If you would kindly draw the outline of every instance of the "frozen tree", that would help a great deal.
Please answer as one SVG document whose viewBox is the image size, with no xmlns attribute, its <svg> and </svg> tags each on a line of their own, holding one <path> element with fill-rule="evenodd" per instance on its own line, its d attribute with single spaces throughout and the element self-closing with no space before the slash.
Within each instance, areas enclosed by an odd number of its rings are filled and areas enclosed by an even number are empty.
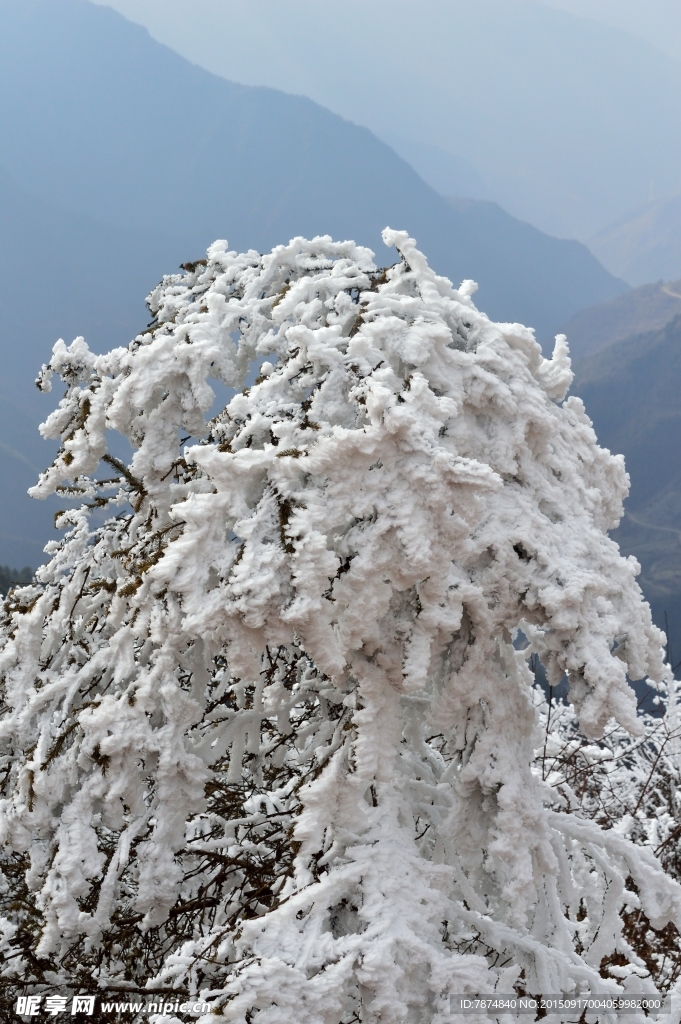
<svg viewBox="0 0 681 1024">
<path fill-rule="evenodd" d="M 371 252 L 348 242 L 296 239 L 267 255 L 235 254 L 219 241 L 203 260 L 164 280 L 148 300 L 155 321 L 127 347 L 96 357 L 82 340 L 57 344 L 40 386 L 59 373 L 68 389 L 43 429 L 62 449 L 33 492 L 40 498 L 58 492 L 81 501 L 56 521 L 68 530 L 33 583 L 9 594 L 1 648 L 3 983 L 22 984 L 202 992 L 218 1018 L 238 1024 L 443 1024 L 451 1020 L 449 993 L 655 990 L 653 980 L 625 933 L 623 914 L 640 906 L 653 930 L 681 922 L 681 889 L 648 848 L 576 809 L 532 767 L 542 737 L 527 657 L 536 652 L 553 682 L 568 674 L 572 703 L 586 737 L 597 738 L 612 719 L 635 735 L 640 729 L 628 676 L 664 679 L 662 640 L 635 581 L 637 567 L 606 534 L 617 524 L 628 483 L 622 459 L 600 449 L 580 399 L 564 397 L 572 379 L 564 337 L 547 361 L 528 328 L 493 323 L 473 306 L 471 281 L 457 289 L 432 271 L 405 232 L 385 231 L 401 257 L 392 269 L 378 270 Z M 255 367 L 258 376 L 211 418 L 214 382 L 239 390 Z M 107 430 L 121 433 L 134 449 L 129 464 L 109 452 Z M 514 649 L 519 630 L 531 642 L 527 652 Z M 620 974 L 601 970 L 616 955 Z"/>
</svg>

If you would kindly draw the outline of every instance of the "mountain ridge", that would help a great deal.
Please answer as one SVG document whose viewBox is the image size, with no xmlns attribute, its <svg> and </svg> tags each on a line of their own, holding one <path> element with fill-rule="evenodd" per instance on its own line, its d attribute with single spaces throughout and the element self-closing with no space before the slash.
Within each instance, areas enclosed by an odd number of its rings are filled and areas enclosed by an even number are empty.
<svg viewBox="0 0 681 1024">
<path fill-rule="evenodd" d="M 578 360 L 586 358 L 616 342 L 661 329 L 681 312 L 681 280 L 667 282 L 659 280 L 639 286 L 604 303 L 578 311 L 562 328 L 568 339 L 571 356 Z"/>
<path fill-rule="evenodd" d="M 340 114 L 371 128 L 380 138 L 400 137 L 425 178 L 447 194 L 459 194 L 461 160 L 471 167 L 485 192 L 476 198 L 494 198 L 513 214 L 555 235 L 586 238 L 636 205 L 681 187 L 681 141 L 673 130 L 681 97 L 681 63 L 634 34 L 531 0 L 425 0 L 416 8 L 405 0 L 377 0 L 368 6 L 359 0 L 320 4 L 312 0 L 296 0 L 295 5 L 231 0 L 227 10 L 218 0 L 188 7 L 178 0 L 141 5 L 135 0 L 112 0 L 122 12 L 148 25 L 158 38 L 214 72 L 234 80 L 302 93 Z M 444 148 L 453 164 L 449 173 L 441 154 L 429 154 L 429 147 Z M 333 60 L 329 60 L 328 40 L 333 38 Z"/>
<path fill-rule="evenodd" d="M 0 39 L 0 129 L 4 138 L 4 165 L 25 190 L 62 208 L 120 225 L 184 237 L 189 250 L 201 252 L 217 237 L 226 237 L 233 248 L 266 250 L 297 235 L 351 238 L 378 251 L 378 262 L 388 259 L 380 234 L 385 225 L 409 229 L 436 269 L 457 283 L 473 276 L 479 283 L 481 301 L 491 318 L 522 321 L 547 337 L 576 309 L 626 290 L 626 286 L 603 269 L 585 248 L 580 251 L 589 273 L 565 282 L 559 253 L 577 244 L 552 239 L 553 274 L 545 275 L 546 253 L 519 286 L 517 265 L 522 253 L 491 275 L 495 249 L 482 250 L 474 227 L 429 186 L 392 149 L 365 129 L 335 115 L 306 98 L 226 81 L 184 60 L 111 10 L 79 0 L 0 0 L 0 11 L 14 12 L 14 41 L 11 21 Z M 68 51 L 55 53 L 53 41 L 63 21 L 68 29 Z M 175 144 L 178 125 L 192 127 L 187 144 Z M 19 94 L 22 102 L 15 110 L 9 97 Z M 545 276 L 541 287 L 533 283 L 533 275 Z"/>
<path fill-rule="evenodd" d="M 306 98 L 227 82 L 191 64 L 112 11 L 80 0 L 0 0 L 0 124 L 5 172 L 0 174 L 0 341 L 4 370 L 0 388 L 0 471 L 8 483 L 0 498 L 0 563 L 37 565 L 43 543 L 51 536 L 51 510 L 24 495 L 35 477 L 30 467 L 48 463 L 50 448 L 38 436 L 37 425 L 53 405 L 37 394 L 32 382 L 56 339 L 83 335 L 96 352 L 128 342 L 147 321 L 143 298 L 163 274 L 201 256 L 216 237 L 227 237 L 232 248 L 267 250 L 297 235 L 330 234 L 372 247 L 383 265 L 394 262 L 395 253 L 382 246 L 381 231 L 386 225 L 410 230 L 435 269 L 457 283 L 471 277 L 478 281 L 480 306 L 493 319 L 526 323 L 548 339 L 576 309 L 620 293 L 628 287 L 604 270 L 580 244 L 553 239 L 491 206 L 450 205 L 371 132 L 333 114 Z"/>
</svg>

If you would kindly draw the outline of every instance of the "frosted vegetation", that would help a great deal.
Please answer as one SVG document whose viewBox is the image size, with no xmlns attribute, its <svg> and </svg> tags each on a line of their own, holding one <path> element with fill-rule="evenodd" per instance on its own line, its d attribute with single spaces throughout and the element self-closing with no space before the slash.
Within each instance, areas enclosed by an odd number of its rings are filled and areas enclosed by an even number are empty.
<svg viewBox="0 0 681 1024">
<path fill-rule="evenodd" d="M 375 268 L 372 253 L 349 242 L 296 239 L 264 256 L 214 243 L 206 259 L 163 281 L 148 300 L 155 321 L 127 347 L 96 357 L 82 340 L 57 344 L 40 386 L 60 374 L 68 391 L 42 430 L 62 448 L 33 491 L 38 498 L 57 492 L 81 503 L 57 519 L 66 537 L 51 544 L 36 583 L 12 591 L 5 605 L 0 662 L 2 689 L 3 984 L 10 993 L 22 984 L 202 993 L 219 1017 L 235 1024 L 444 1024 L 451 1021 L 449 992 L 668 991 L 677 981 L 681 891 L 678 854 L 678 730 L 673 686 L 663 720 L 639 717 L 626 674 L 667 692 L 662 643 L 636 582 L 636 562 L 622 558 L 607 532 L 618 523 L 628 482 L 622 459 L 600 448 L 580 399 L 565 398 L 572 376 L 564 337 L 546 361 L 528 328 L 492 322 L 474 307 L 472 281 L 457 288 L 434 274 L 405 232 L 384 232 L 401 257 L 388 271 Z M 539 658 L 552 685 L 568 674 L 572 706 L 547 706 L 529 663 Z M 259 376 L 212 418 L 213 381 L 240 390 L 256 365 Z M 122 433 L 135 452 L 127 465 L 109 452 L 107 430 Z"/>
</svg>

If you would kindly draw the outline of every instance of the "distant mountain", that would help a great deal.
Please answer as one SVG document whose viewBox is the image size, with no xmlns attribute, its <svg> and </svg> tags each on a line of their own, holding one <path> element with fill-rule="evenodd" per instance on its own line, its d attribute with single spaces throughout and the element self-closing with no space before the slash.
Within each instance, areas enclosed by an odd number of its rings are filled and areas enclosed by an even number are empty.
<svg viewBox="0 0 681 1024">
<path fill-rule="evenodd" d="M 583 398 L 601 443 L 616 453 L 623 453 L 632 484 L 623 522 L 614 535 L 624 552 L 634 554 L 643 566 L 641 583 L 659 625 L 663 627 L 665 611 L 668 616 L 677 659 L 681 658 L 681 401 L 681 315 L 659 330 L 635 336 L 611 345 L 576 365 L 576 377 L 571 392 Z"/>
<path fill-rule="evenodd" d="M 681 280 L 668 282 L 660 281 L 640 286 L 604 303 L 579 311 L 561 329 L 567 336 L 572 357 L 577 360 L 588 357 L 607 346 L 635 335 L 660 329 L 681 313 Z"/>
<path fill-rule="evenodd" d="M 681 194 L 659 201 L 650 203 L 619 219 L 589 239 L 588 243 L 591 250 L 611 271 L 635 286 L 646 281 L 677 278 L 681 272 Z"/>
<path fill-rule="evenodd" d="M 227 237 L 233 247 L 266 249 L 297 234 L 350 237 L 377 250 L 380 262 L 392 258 L 379 239 L 385 225 L 404 226 L 415 236 L 435 267 L 458 283 L 464 276 L 478 279 L 481 305 L 493 318 L 520 320 L 547 335 L 578 309 L 616 295 L 626 287 L 602 269 L 584 249 L 546 237 L 539 261 L 536 249 L 524 249 L 530 226 L 523 225 L 500 257 L 488 225 L 488 207 L 452 208 L 389 147 L 370 133 L 303 98 L 264 88 L 249 88 L 225 81 L 187 62 L 110 9 L 78 0 L 0 0 L 0 133 L 4 166 L 26 191 L 60 207 L 116 225 L 183 237 L 189 251 L 200 252 L 216 237 Z"/>
<path fill-rule="evenodd" d="M 109 9 L 78 0 L 0 0 L 0 134 L 5 172 L 0 174 L 0 343 L 3 359 L 0 381 L 0 472 L 5 483 L 0 500 L 0 563 L 37 565 L 48 530 L 49 509 L 24 497 L 50 448 L 37 435 L 37 422 L 56 401 L 39 397 L 31 383 L 56 338 L 83 334 L 96 350 L 127 342 L 146 321 L 142 298 L 162 274 L 201 254 L 215 237 L 227 237 L 232 247 L 265 250 L 298 234 L 352 237 L 376 250 L 379 263 L 391 263 L 396 255 L 384 248 L 379 235 L 384 226 L 406 227 L 416 237 L 434 267 L 457 283 L 467 276 L 478 280 L 480 306 L 494 319 L 523 321 L 547 338 L 577 310 L 620 294 L 627 286 L 604 270 L 582 245 L 548 237 L 488 203 L 447 203 L 392 149 L 371 134 L 302 97 L 229 83 L 191 64 Z"/>
<path fill-rule="evenodd" d="M 410 140 L 410 152 L 422 147 L 414 166 L 440 191 L 444 180 L 457 182 L 466 168 L 485 183 L 484 193 L 447 189 L 447 194 L 493 198 L 512 213 L 555 235 L 585 239 L 643 201 L 681 190 L 681 133 L 677 130 L 681 99 L 681 64 L 640 38 L 536 0 L 392 0 L 321 2 L 317 0 L 171 3 L 107 0 L 189 58 L 232 80 L 303 94 L 384 137 Z M 635 282 L 681 276 L 681 266 L 649 273 Z M 443 149 L 450 153 L 451 170 L 444 165 Z"/>
</svg>

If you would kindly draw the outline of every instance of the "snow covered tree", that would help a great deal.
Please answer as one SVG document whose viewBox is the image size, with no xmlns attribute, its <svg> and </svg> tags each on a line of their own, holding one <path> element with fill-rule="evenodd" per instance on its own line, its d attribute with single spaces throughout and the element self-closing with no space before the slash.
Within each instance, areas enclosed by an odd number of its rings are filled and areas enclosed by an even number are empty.
<svg viewBox="0 0 681 1024">
<path fill-rule="evenodd" d="M 450 993 L 655 990 L 649 971 L 625 934 L 623 915 L 640 906 L 653 930 L 681 923 L 681 888 L 649 850 L 576 809 L 532 767 L 542 737 L 527 656 L 536 651 L 553 682 L 566 674 L 584 735 L 597 738 L 612 719 L 635 735 L 640 729 L 628 676 L 664 680 L 662 641 L 636 583 L 636 567 L 606 534 L 617 524 L 628 483 L 622 459 L 600 449 L 580 399 L 564 398 L 572 378 L 564 337 L 546 361 L 530 329 L 492 322 L 474 307 L 472 281 L 455 288 L 432 271 L 405 232 L 385 231 L 401 257 L 393 268 L 376 269 L 371 252 L 350 242 L 298 238 L 264 256 L 214 243 L 205 259 L 164 280 L 148 300 L 155 321 L 127 347 L 96 357 L 82 340 L 57 344 L 40 386 L 59 373 L 68 392 L 43 428 L 62 448 L 33 493 L 66 495 L 82 503 L 56 520 L 68 533 L 51 544 L 36 583 L 13 591 L 6 602 L 0 657 L 2 679 L 0 836 L 3 852 L 2 979 L 9 993 L 24 985 L 203 993 L 216 1017 L 238 1024 L 444 1024 L 452 1019 Z M 134 449 L 129 464 L 109 452 L 107 430 L 122 433 Z M 238 391 L 215 416 L 210 378 Z M 522 653 L 512 645 L 520 629 L 532 646 Z M 616 956 L 620 975 L 602 969 Z"/>
</svg>

